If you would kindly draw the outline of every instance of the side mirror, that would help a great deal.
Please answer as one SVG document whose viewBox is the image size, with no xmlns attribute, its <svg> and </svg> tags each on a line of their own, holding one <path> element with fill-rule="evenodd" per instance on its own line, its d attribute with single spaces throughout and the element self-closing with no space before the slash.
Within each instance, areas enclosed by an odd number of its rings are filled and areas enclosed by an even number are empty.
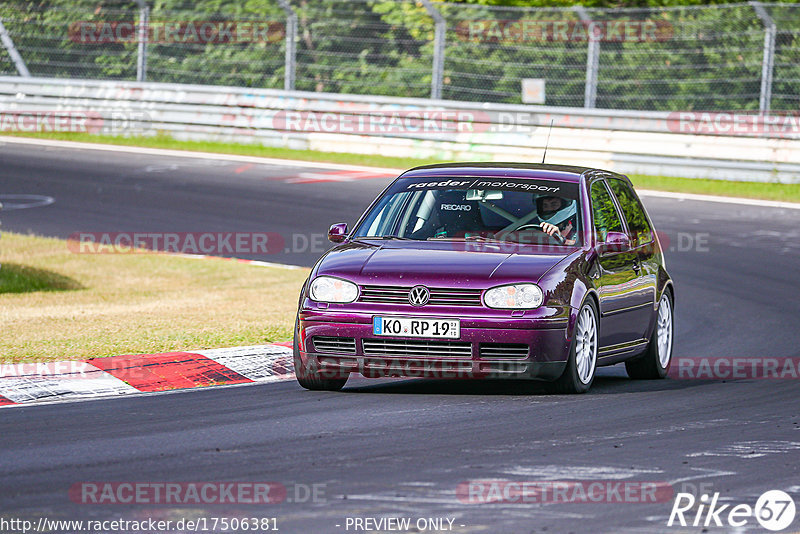
<svg viewBox="0 0 800 534">
<path fill-rule="evenodd" d="M 331 225 L 328 231 L 328 238 L 330 242 L 335 243 L 339 243 L 343 242 L 346 238 L 348 232 L 348 228 L 346 223 L 336 223 Z"/>
<path fill-rule="evenodd" d="M 609 231 L 604 242 L 598 245 L 599 253 L 603 254 L 619 252 L 628 252 L 631 248 L 630 241 L 627 235 L 623 232 Z"/>
</svg>

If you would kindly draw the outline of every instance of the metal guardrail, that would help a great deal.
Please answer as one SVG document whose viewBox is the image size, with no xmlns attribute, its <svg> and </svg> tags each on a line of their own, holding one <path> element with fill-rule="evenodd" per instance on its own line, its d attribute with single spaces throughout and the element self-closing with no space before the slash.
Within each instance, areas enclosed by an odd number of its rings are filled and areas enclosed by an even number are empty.
<svg viewBox="0 0 800 534">
<path fill-rule="evenodd" d="M 458 100 L 540 104 L 594 108 L 657 110 L 699 109 L 728 110 L 796 110 L 798 106 L 800 3 L 750 1 L 731 4 L 631 7 L 489 5 L 485 2 L 448 2 L 436 0 L 314 0 L 263 0 L 256 2 L 157 2 L 150 0 L 117 2 L 5 0 L 0 6 L 0 75 L 186 83 Z"/>
<path fill-rule="evenodd" d="M 40 117 L 47 114 L 86 115 L 91 131 L 119 135 L 150 135 L 161 133 L 184 139 L 222 140 L 304 149 L 460 160 L 540 160 L 548 127 L 554 122 L 547 161 L 600 167 L 621 172 L 753 181 L 800 182 L 800 126 L 795 115 L 775 116 L 791 127 L 778 131 L 745 130 L 734 135 L 721 131 L 713 135 L 694 133 L 711 123 L 703 114 L 606 110 L 453 101 L 176 84 L 0 77 L 0 126 L 0 130 L 20 124 L 19 116 Z M 389 117 L 407 123 L 405 127 L 380 129 L 380 120 Z M 434 117 L 434 128 L 407 127 L 421 124 L 410 119 L 423 116 Z M 313 128 L 324 117 L 334 128 Z M 770 117 L 751 115 L 760 124 L 768 123 Z M 341 128 L 345 125 L 367 124 L 366 129 Z M 52 126 L 45 120 L 39 120 L 45 129 Z M 300 118 L 291 126 L 289 117 Z M 377 117 L 378 128 L 369 122 Z"/>
</svg>

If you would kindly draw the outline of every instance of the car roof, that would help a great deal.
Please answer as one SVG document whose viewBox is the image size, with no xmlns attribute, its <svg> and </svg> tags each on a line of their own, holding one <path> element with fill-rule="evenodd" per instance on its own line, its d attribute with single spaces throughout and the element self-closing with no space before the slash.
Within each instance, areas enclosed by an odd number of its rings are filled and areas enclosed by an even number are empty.
<svg viewBox="0 0 800 534">
<path fill-rule="evenodd" d="M 432 176 L 438 177 L 461 176 L 504 176 L 522 178 L 555 179 L 572 182 L 578 182 L 583 174 L 588 171 L 597 170 L 592 168 L 586 167 L 551 164 L 508 162 L 463 162 L 426 165 L 413 168 L 402 174 L 401 178 Z M 611 174 L 617 174 L 607 171 L 602 171 Z"/>
</svg>

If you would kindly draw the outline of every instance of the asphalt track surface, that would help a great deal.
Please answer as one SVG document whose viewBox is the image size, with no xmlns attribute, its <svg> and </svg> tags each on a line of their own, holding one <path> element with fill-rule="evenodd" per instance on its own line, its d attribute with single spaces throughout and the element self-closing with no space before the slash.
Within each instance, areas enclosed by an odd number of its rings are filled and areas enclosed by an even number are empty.
<svg viewBox="0 0 800 534">
<path fill-rule="evenodd" d="M 0 518 L 62 519 L 276 517 L 281 533 L 355 532 L 346 528 L 348 517 L 454 518 L 452 532 L 520 533 L 537 532 L 701 532 L 701 527 L 667 527 L 672 503 L 464 503 L 455 495 L 459 483 L 477 479 L 520 481 L 654 481 L 671 483 L 676 491 L 720 493 L 720 502 L 752 504 L 767 489 L 783 489 L 800 502 L 800 393 L 798 380 L 692 380 L 630 381 L 619 366 L 601 369 L 589 395 L 555 396 L 536 383 L 420 380 L 372 380 L 352 378 L 342 393 L 307 392 L 293 382 L 1 409 L 0 423 Z M 292 236 L 322 235 L 331 222 L 353 222 L 388 179 L 359 176 L 351 181 L 318 181 L 321 169 L 36 147 L 9 143 L 0 147 L 0 193 L 53 196 L 52 205 L 2 212 L 2 229 L 65 237 L 77 231 L 271 231 L 297 246 L 258 259 L 310 266 L 322 251 Z M 660 198 L 644 198 L 652 218 L 671 243 L 666 262 L 676 284 L 676 357 L 758 357 L 800 355 L 798 272 L 800 261 L 800 211 Z M 290 501 L 269 505 L 88 505 L 71 502 L 68 488 L 84 481 L 184 482 L 189 481 L 276 481 L 288 487 Z M 304 488 L 317 484 L 318 494 L 313 503 L 304 499 Z M 739 531 L 765 532 L 752 517 Z M 799 518 L 786 532 L 798 531 Z M 734 531 L 711 526 L 707 531 Z"/>
</svg>

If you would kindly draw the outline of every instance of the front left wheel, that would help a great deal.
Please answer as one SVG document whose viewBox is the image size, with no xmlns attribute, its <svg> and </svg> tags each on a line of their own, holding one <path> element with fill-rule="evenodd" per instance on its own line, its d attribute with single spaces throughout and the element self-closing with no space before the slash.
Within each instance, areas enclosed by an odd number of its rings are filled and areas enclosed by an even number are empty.
<svg viewBox="0 0 800 534">
<path fill-rule="evenodd" d="M 299 317 L 295 326 L 293 340 L 293 355 L 295 374 L 298 383 L 304 388 L 309 390 L 338 391 L 343 388 L 348 379 L 349 373 L 343 376 L 339 373 L 334 374 L 330 372 L 315 369 L 310 366 L 303 364 L 299 349 Z"/>
<path fill-rule="evenodd" d="M 571 394 L 587 392 L 593 383 L 596 369 L 598 350 L 598 314 L 594 301 L 588 297 L 579 311 L 574 333 L 574 337 L 565 371 L 555 383 L 556 392 Z"/>
</svg>

